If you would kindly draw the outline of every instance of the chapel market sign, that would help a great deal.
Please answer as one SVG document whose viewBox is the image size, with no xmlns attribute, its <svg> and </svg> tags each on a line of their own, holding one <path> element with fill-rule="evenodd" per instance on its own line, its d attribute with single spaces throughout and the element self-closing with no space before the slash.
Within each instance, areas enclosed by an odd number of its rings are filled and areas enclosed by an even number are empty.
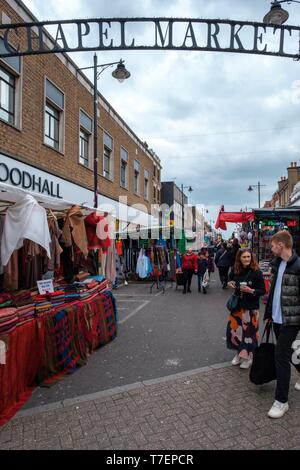
<svg viewBox="0 0 300 470">
<path fill-rule="evenodd" d="M 102 18 L 100 19 L 81 19 L 8 24 L 0 25 L 0 34 L 2 38 L 0 50 L 0 58 L 19 56 L 64 52 L 119 50 L 173 50 L 229 52 L 275 56 L 292 58 L 296 60 L 300 60 L 300 50 L 299 39 L 300 27 L 283 25 L 271 25 L 259 22 L 206 19 L 172 18 Z M 45 26 L 53 28 L 54 32 L 52 41 L 45 41 L 45 37 L 49 39 L 49 33 L 45 30 Z M 141 44 L 140 33 L 147 33 L 148 44 Z"/>
</svg>

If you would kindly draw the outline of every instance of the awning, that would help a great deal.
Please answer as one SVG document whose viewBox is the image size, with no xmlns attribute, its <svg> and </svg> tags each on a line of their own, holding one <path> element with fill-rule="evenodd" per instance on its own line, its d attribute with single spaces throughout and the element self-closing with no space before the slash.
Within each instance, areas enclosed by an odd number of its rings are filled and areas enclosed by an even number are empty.
<svg viewBox="0 0 300 470">
<path fill-rule="evenodd" d="M 220 211 L 215 226 L 216 230 L 217 229 L 227 230 L 226 222 L 235 223 L 246 223 L 254 220 L 254 213 L 252 212 L 230 212 Z"/>
</svg>

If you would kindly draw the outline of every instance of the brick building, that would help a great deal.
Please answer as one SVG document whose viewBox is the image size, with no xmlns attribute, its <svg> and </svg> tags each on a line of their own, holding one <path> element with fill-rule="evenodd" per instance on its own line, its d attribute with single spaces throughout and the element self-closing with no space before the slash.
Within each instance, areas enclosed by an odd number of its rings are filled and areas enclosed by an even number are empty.
<svg viewBox="0 0 300 470">
<path fill-rule="evenodd" d="M 278 189 L 273 195 L 271 201 L 266 201 L 264 207 L 268 208 L 269 207 L 286 207 L 290 206 L 292 202 L 291 198 L 296 185 L 300 180 L 300 168 L 297 164 L 297 162 L 291 162 L 289 167 L 287 169 L 287 177 L 282 176 L 278 182 Z"/>
<path fill-rule="evenodd" d="M 93 85 L 66 53 L 18 57 L 0 59 L 0 181 L 54 197 L 58 197 L 80 204 L 84 202 L 93 205 L 94 174 L 93 169 Z M 116 206 L 119 196 L 127 197 L 128 205 L 143 204 L 150 214 L 151 204 L 159 203 L 160 189 L 161 162 L 157 155 L 142 142 L 100 93 L 98 107 L 98 184 L 99 202 Z M 0 20 L 1 24 L 38 21 L 20 0 L 0 0 Z M 44 30 L 44 41 L 45 47 L 53 42 L 53 38 Z M 17 47 L 12 33 L 10 47 Z M 3 47 L 3 39 L 0 32 L 0 52 Z M 21 33 L 17 41 L 25 41 Z M 54 189 L 59 187 L 59 196 Z"/>
</svg>

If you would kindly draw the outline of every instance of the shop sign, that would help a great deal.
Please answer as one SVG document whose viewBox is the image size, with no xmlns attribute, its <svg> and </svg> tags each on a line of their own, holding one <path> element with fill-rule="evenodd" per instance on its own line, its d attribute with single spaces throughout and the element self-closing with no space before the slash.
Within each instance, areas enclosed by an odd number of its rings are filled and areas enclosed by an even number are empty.
<svg viewBox="0 0 300 470">
<path fill-rule="evenodd" d="M 298 223 L 297 224 L 297 220 L 288 220 L 287 223 L 287 227 L 292 228 L 297 227 Z"/>
<path fill-rule="evenodd" d="M 66 52 L 118 50 L 169 50 L 225 52 L 290 57 L 299 60 L 299 26 L 283 25 L 270 25 L 259 22 L 221 19 L 183 18 L 157 18 L 151 17 L 127 18 L 100 18 L 53 21 L 7 24 L 0 25 L 0 35 L 3 39 L 3 45 L 0 49 L 0 58 L 20 56 Z M 45 44 L 46 28 L 50 29 L 53 39 Z M 145 32 L 147 39 L 145 43 Z"/>
<path fill-rule="evenodd" d="M 39 289 L 39 294 L 41 295 L 54 292 L 53 280 L 49 279 L 50 280 L 45 280 L 37 281 L 38 291 Z"/>
<path fill-rule="evenodd" d="M 0 182 L 10 184 L 15 187 L 19 187 L 23 189 L 35 192 L 60 199 L 62 199 L 60 192 L 60 185 L 49 179 L 39 176 L 33 172 L 31 173 L 27 171 L 22 170 L 15 166 L 11 167 L 4 162 L 0 162 Z"/>
</svg>

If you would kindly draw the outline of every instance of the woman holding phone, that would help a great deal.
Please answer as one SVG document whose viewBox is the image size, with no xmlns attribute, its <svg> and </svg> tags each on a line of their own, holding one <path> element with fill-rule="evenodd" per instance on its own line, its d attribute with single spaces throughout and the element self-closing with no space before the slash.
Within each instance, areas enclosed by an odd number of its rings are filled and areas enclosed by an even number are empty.
<svg viewBox="0 0 300 470">
<path fill-rule="evenodd" d="M 235 264 L 229 276 L 228 287 L 234 289 L 237 296 L 239 296 L 239 304 L 236 310 L 229 315 L 226 334 L 227 348 L 236 350 L 236 354 L 232 361 L 232 365 L 239 365 L 243 369 L 247 369 L 252 365 L 253 350 L 258 346 L 259 330 L 259 298 L 265 294 L 265 288 L 263 276 L 254 254 L 247 248 L 237 252 Z"/>
</svg>

